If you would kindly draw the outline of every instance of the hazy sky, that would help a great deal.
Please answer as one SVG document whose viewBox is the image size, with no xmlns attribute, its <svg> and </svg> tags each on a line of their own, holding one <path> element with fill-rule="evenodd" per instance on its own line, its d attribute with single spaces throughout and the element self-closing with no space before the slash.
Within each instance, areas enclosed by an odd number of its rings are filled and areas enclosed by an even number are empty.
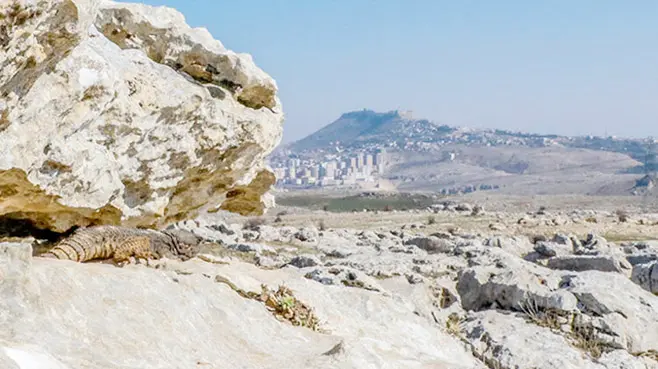
<svg viewBox="0 0 658 369">
<path fill-rule="evenodd" d="M 191 26 L 204 26 L 229 49 L 252 54 L 257 65 L 276 78 L 286 116 L 284 142 L 300 138 L 335 120 L 344 112 L 366 108 L 377 110 L 411 109 L 415 115 L 449 125 L 509 129 L 543 133 L 637 136 L 658 136 L 658 0 L 540 0 L 484 0 L 249 0 L 142 0 L 147 4 L 171 6 L 181 11 Z"/>
</svg>

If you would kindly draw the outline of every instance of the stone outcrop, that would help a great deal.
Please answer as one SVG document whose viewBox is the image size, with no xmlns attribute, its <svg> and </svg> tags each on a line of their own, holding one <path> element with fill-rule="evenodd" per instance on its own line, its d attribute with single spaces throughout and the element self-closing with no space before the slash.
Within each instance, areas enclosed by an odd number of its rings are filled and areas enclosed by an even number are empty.
<svg viewBox="0 0 658 369">
<path fill-rule="evenodd" d="M 578 301 L 574 295 L 560 288 L 561 276 L 543 267 L 521 260 L 503 252 L 497 252 L 490 256 L 484 253 L 483 258 L 491 261 L 464 270 L 460 273 L 457 288 L 461 297 L 462 305 L 465 309 L 475 311 L 492 308 L 500 308 L 509 310 L 522 311 L 530 305 L 534 305 L 542 309 L 555 309 L 563 311 L 572 311 L 576 309 Z"/>
<path fill-rule="evenodd" d="M 649 263 L 639 264 L 634 266 L 632 272 L 631 277 L 632 281 L 639 285 L 644 289 L 655 294 L 658 294 L 658 269 L 656 266 L 658 262 L 654 261 Z"/>
<path fill-rule="evenodd" d="M 308 222 L 272 222 L 274 215 L 250 219 L 218 213 L 171 224 L 168 228 L 189 230 L 204 239 L 199 256 L 187 261 L 161 260 L 119 269 L 109 265 L 85 264 L 31 257 L 28 244 L 0 244 L 0 328 L 0 368 L 27 367 L 26 358 L 33 367 L 63 369 L 81 367 L 230 367 L 348 368 L 365 367 L 390 368 L 543 368 L 641 369 L 658 368 L 658 298 L 655 294 L 656 277 L 653 247 L 643 242 L 619 247 L 599 236 L 594 247 L 577 248 L 594 243 L 569 237 L 517 237 L 437 232 L 416 227 L 408 230 L 332 228 L 328 221 L 320 230 Z M 285 284 L 299 301 L 312 308 L 322 332 L 291 326 L 285 317 L 279 322 L 253 294 L 258 292 L 262 283 L 271 288 Z M 556 251 L 557 256 L 529 258 L 543 243 Z M 630 259 L 649 262 L 634 264 L 632 274 L 616 269 Z M 449 250 L 423 246 L 423 239 L 444 241 Z M 279 300 L 283 306 L 292 301 Z"/>
<path fill-rule="evenodd" d="M 567 340 L 560 335 L 552 332 L 548 329 L 528 324 L 524 319 L 507 314 L 502 314 L 491 310 L 471 314 L 462 324 L 463 333 L 470 344 L 473 345 L 474 351 L 494 368 L 531 368 L 546 369 L 553 368 L 586 369 L 604 369 L 605 367 L 596 364 L 586 358 L 578 349 L 571 347 Z"/>
<path fill-rule="evenodd" d="M 0 327 L 0 363 L 3 368 L 48 368 L 69 369 L 85 367 L 102 368 L 272 368 L 430 368 L 485 369 L 456 339 L 414 314 L 413 306 L 377 292 L 346 286 L 329 286 L 301 276 L 296 268 L 265 271 L 244 263 L 214 264 L 195 259 L 184 263 L 171 261 L 156 269 L 133 266 L 122 269 L 100 264 L 82 264 L 48 259 L 32 258 L 29 244 L 0 244 Z M 259 291 L 261 283 L 273 286 L 284 284 L 294 291 L 296 297 L 312 307 L 321 321 L 324 332 L 317 332 L 277 320 L 262 303 L 245 298 L 225 284 L 215 281 L 228 279 L 242 290 Z"/>
<path fill-rule="evenodd" d="M 281 140 L 283 115 L 275 81 L 255 65 L 251 57 L 228 50 L 205 29 L 188 27 L 182 14 L 170 8 L 96 0 L 45 0 L 37 2 L 19 0 L 0 2 L 0 215 L 7 219 L 28 221 L 37 227 L 62 232 L 75 225 L 114 224 L 157 226 L 193 217 L 200 212 L 218 209 L 244 214 L 262 214 L 270 201 L 268 194 L 275 177 L 264 163 L 264 158 Z"/>
<path fill-rule="evenodd" d="M 617 272 L 631 275 L 630 274 L 632 266 L 625 259 L 609 255 L 603 256 L 577 255 L 566 255 L 564 256 L 557 256 L 549 259 L 545 265 L 549 268 L 559 270 L 579 271 L 596 270 L 606 272 Z"/>
</svg>

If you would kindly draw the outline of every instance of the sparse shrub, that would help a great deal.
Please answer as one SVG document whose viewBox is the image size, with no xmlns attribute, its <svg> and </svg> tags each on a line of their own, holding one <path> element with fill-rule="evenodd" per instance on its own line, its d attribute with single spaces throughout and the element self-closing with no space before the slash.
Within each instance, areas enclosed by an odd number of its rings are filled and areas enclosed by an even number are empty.
<svg viewBox="0 0 658 369">
<path fill-rule="evenodd" d="M 266 224 L 266 220 L 263 218 L 257 217 L 259 218 L 251 218 L 246 221 L 243 226 L 243 230 L 255 230 L 260 226 Z"/>
<path fill-rule="evenodd" d="M 439 306 L 441 309 L 445 309 L 449 307 L 457 301 L 457 298 L 447 289 L 443 287 L 441 287 L 436 291 L 439 296 L 438 301 Z M 440 276 L 437 275 L 435 278 Z"/>
<path fill-rule="evenodd" d="M 281 217 L 289 214 L 288 211 L 284 211 L 286 210 L 282 211 L 276 214 L 279 217 Z"/>
<path fill-rule="evenodd" d="M 318 229 L 321 231 L 325 231 L 327 228 L 325 223 L 324 220 L 320 220 L 318 223 Z"/>
<path fill-rule="evenodd" d="M 639 352 L 630 353 L 634 356 L 639 357 L 647 357 L 653 359 L 654 361 L 658 361 L 658 351 L 652 349 L 648 349 L 650 350 Z"/>
<path fill-rule="evenodd" d="M 436 220 L 435 216 L 431 215 L 429 215 L 427 220 L 427 224 L 430 225 L 436 224 L 437 221 Z"/>
<path fill-rule="evenodd" d="M 559 316 L 559 312 L 554 310 L 545 310 L 540 308 L 537 304 L 535 300 L 531 299 L 531 300 L 525 303 L 520 303 L 521 310 L 531 322 L 539 326 L 547 328 L 554 330 L 560 330 Z"/>
<path fill-rule="evenodd" d="M 391 212 L 392 210 L 391 206 L 387 204 L 387 206 L 386 204 L 383 210 L 387 212 Z"/>
<path fill-rule="evenodd" d="M 269 310 L 279 319 L 283 319 L 287 320 L 295 326 L 299 326 L 308 328 L 314 331 L 321 331 L 319 320 L 315 315 L 312 309 L 305 304 L 301 302 L 295 297 L 290 289 L 285 286 L 280 286 L 276 291 L 270 290 L 263 284 L 261 295 L 256 298 L 265 303 Z"/>
<path fill-rule="evenodd" d="M 600 358 L 603 353 L 610 351 L 605 342 L 598 338 L 593 327 L 582 327 L 576 328 L 575 326 L 570 336 L 573 346 L 590 354 L 592 358 L 596 359 Z"/>
<path fill-rule="evenodd" d="M 598 223 L 597 219 L 595 219 L 597 218 L 592 216 L 590 217 L 585 218 L 585 222 L 592 223 Z"/>
<path fill-rule="evenodd" d="M 589 326 L 579 327 L 571 323 L 571 331 L 564 333 L 573 346 L 586 352 L 594 359 L 598 359 L 602 354 L 611 350 L 607 343 L 603 341 L 597 336 L 595 327 Z M 536 301 L 532 300 L 521 304 L 521 310 L 526 316 L 529 321 L 539 326 L 547 328 L 557 332 L 561 332 L 561 325 L 560 320 L 565 318 L 565 312 L 552 309 L 543 309 L 537 305 Z"/>
<path fill-rule="evenodd" d="M 476 216 L 480 215 L 484 212 L 484 208 L 480 205 L 475 205 L 472 210 L 471 212 L 471 216 Z"/>
<path fill-rule="evenodd" d="M 446 331 L 450 334 L 454 336 L 460 337 L 462 334 L 461 329 L 462 329 L 461 325 L 463 320 L 462 319 L 458 314 L 453 312 L 449 315 L 447 320 L 446 323 Z"/>
<path fill-rule="evenodd" d="M 537 212 L 537 215 L 545 215 L 547 211 L 547 207 L 545 206 L 540 206 Z"/>
<path fill-rule="evenodd" d="M 324 205 L 323 207 L 323 211 L 327 212 L 329 211 L 329 207 L 328 205 Z"/>
<path fill-rule="evenodd" d="M 274 218 L 274 223 L 281 223 L 283 221 L 282 217 L 277 215 L 275 219 Z"/>
<path fill-rule="evenodd" d="M 620 223 L 624 223 L 628 221 L 629 219 L 629 214 L 625 211 L 620 209 L 615 212 L 615 213 L 617 216 L 618 220 Z"/>
<path fill-rule="evenodd" d="M 99 98 L 104 94 L 106 90 L 104 89 L 106 88 L 101 85 L 92 85 L 85 90 L 83 94 L 82 101 L 85 101 Z"/>
<path fill-rule="evenodd" d="M 217 275 L 214 281 L 225 284 L 244 298 L 252 299 L 264 303 L 265 307 L 279 320 L 286 320 L 295 326 L 305 327 L 318 332 L 325 333 L 326 331 L 320 326 L 320 322 L 318 318 L 310 307 L 296 298 L 288 287 L 282 285 L 276 290 L 270 290 L 266 285 L 262 284 L 260 293 L 245 291 L 239 288 L 229 280 L 221 276 Z"/>
</svg>

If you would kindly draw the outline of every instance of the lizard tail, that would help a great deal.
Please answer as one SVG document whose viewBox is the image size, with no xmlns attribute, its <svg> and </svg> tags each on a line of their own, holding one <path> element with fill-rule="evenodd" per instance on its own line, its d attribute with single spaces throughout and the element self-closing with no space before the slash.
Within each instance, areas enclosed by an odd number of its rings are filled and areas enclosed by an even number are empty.
<svg viewBox="0 0 658 369">
<path fill-rule="evenodd" d="M 67 260 L 65 259 L 70 259 L 68 255 L 58 248 L 54 248 L 49 251 L 39 255 L 40 257 L 47 258 L 58 259 L 62 259 Z"/>
<path fill-rule="evenodd" d="M 63 241 L 51 249 L 46 253 L 46 257 L 82 262 L 92 259 L 96 257 L 96 248 L 90 247 L 92 245 L 84 239 L 72 238 Z"/>
</svg>

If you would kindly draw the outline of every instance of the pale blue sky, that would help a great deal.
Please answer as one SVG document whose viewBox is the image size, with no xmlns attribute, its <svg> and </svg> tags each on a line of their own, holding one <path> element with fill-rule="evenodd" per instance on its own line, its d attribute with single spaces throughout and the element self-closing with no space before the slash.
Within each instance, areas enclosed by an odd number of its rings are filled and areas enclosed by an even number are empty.
<svg viewBox="0 0 658 369">
<path fill-rule="evenodd" d="M 183 13 L 190 25 L 205 27 L 230 50 L 251 53 L 256 63 L 277 80 L 285 114 L 284 142 L 300 138 L 331 122 L 345 112 L 365 108 L 377 110 L 410 109 L 418 116 L 449 125 L 509 129 L 543 133 L 636 136 L 658 136 L 658 1 L 654 0 L 479 0 L 241 0 L 143 0 L 148 4 L 174 7 Z"/>
</svg>

